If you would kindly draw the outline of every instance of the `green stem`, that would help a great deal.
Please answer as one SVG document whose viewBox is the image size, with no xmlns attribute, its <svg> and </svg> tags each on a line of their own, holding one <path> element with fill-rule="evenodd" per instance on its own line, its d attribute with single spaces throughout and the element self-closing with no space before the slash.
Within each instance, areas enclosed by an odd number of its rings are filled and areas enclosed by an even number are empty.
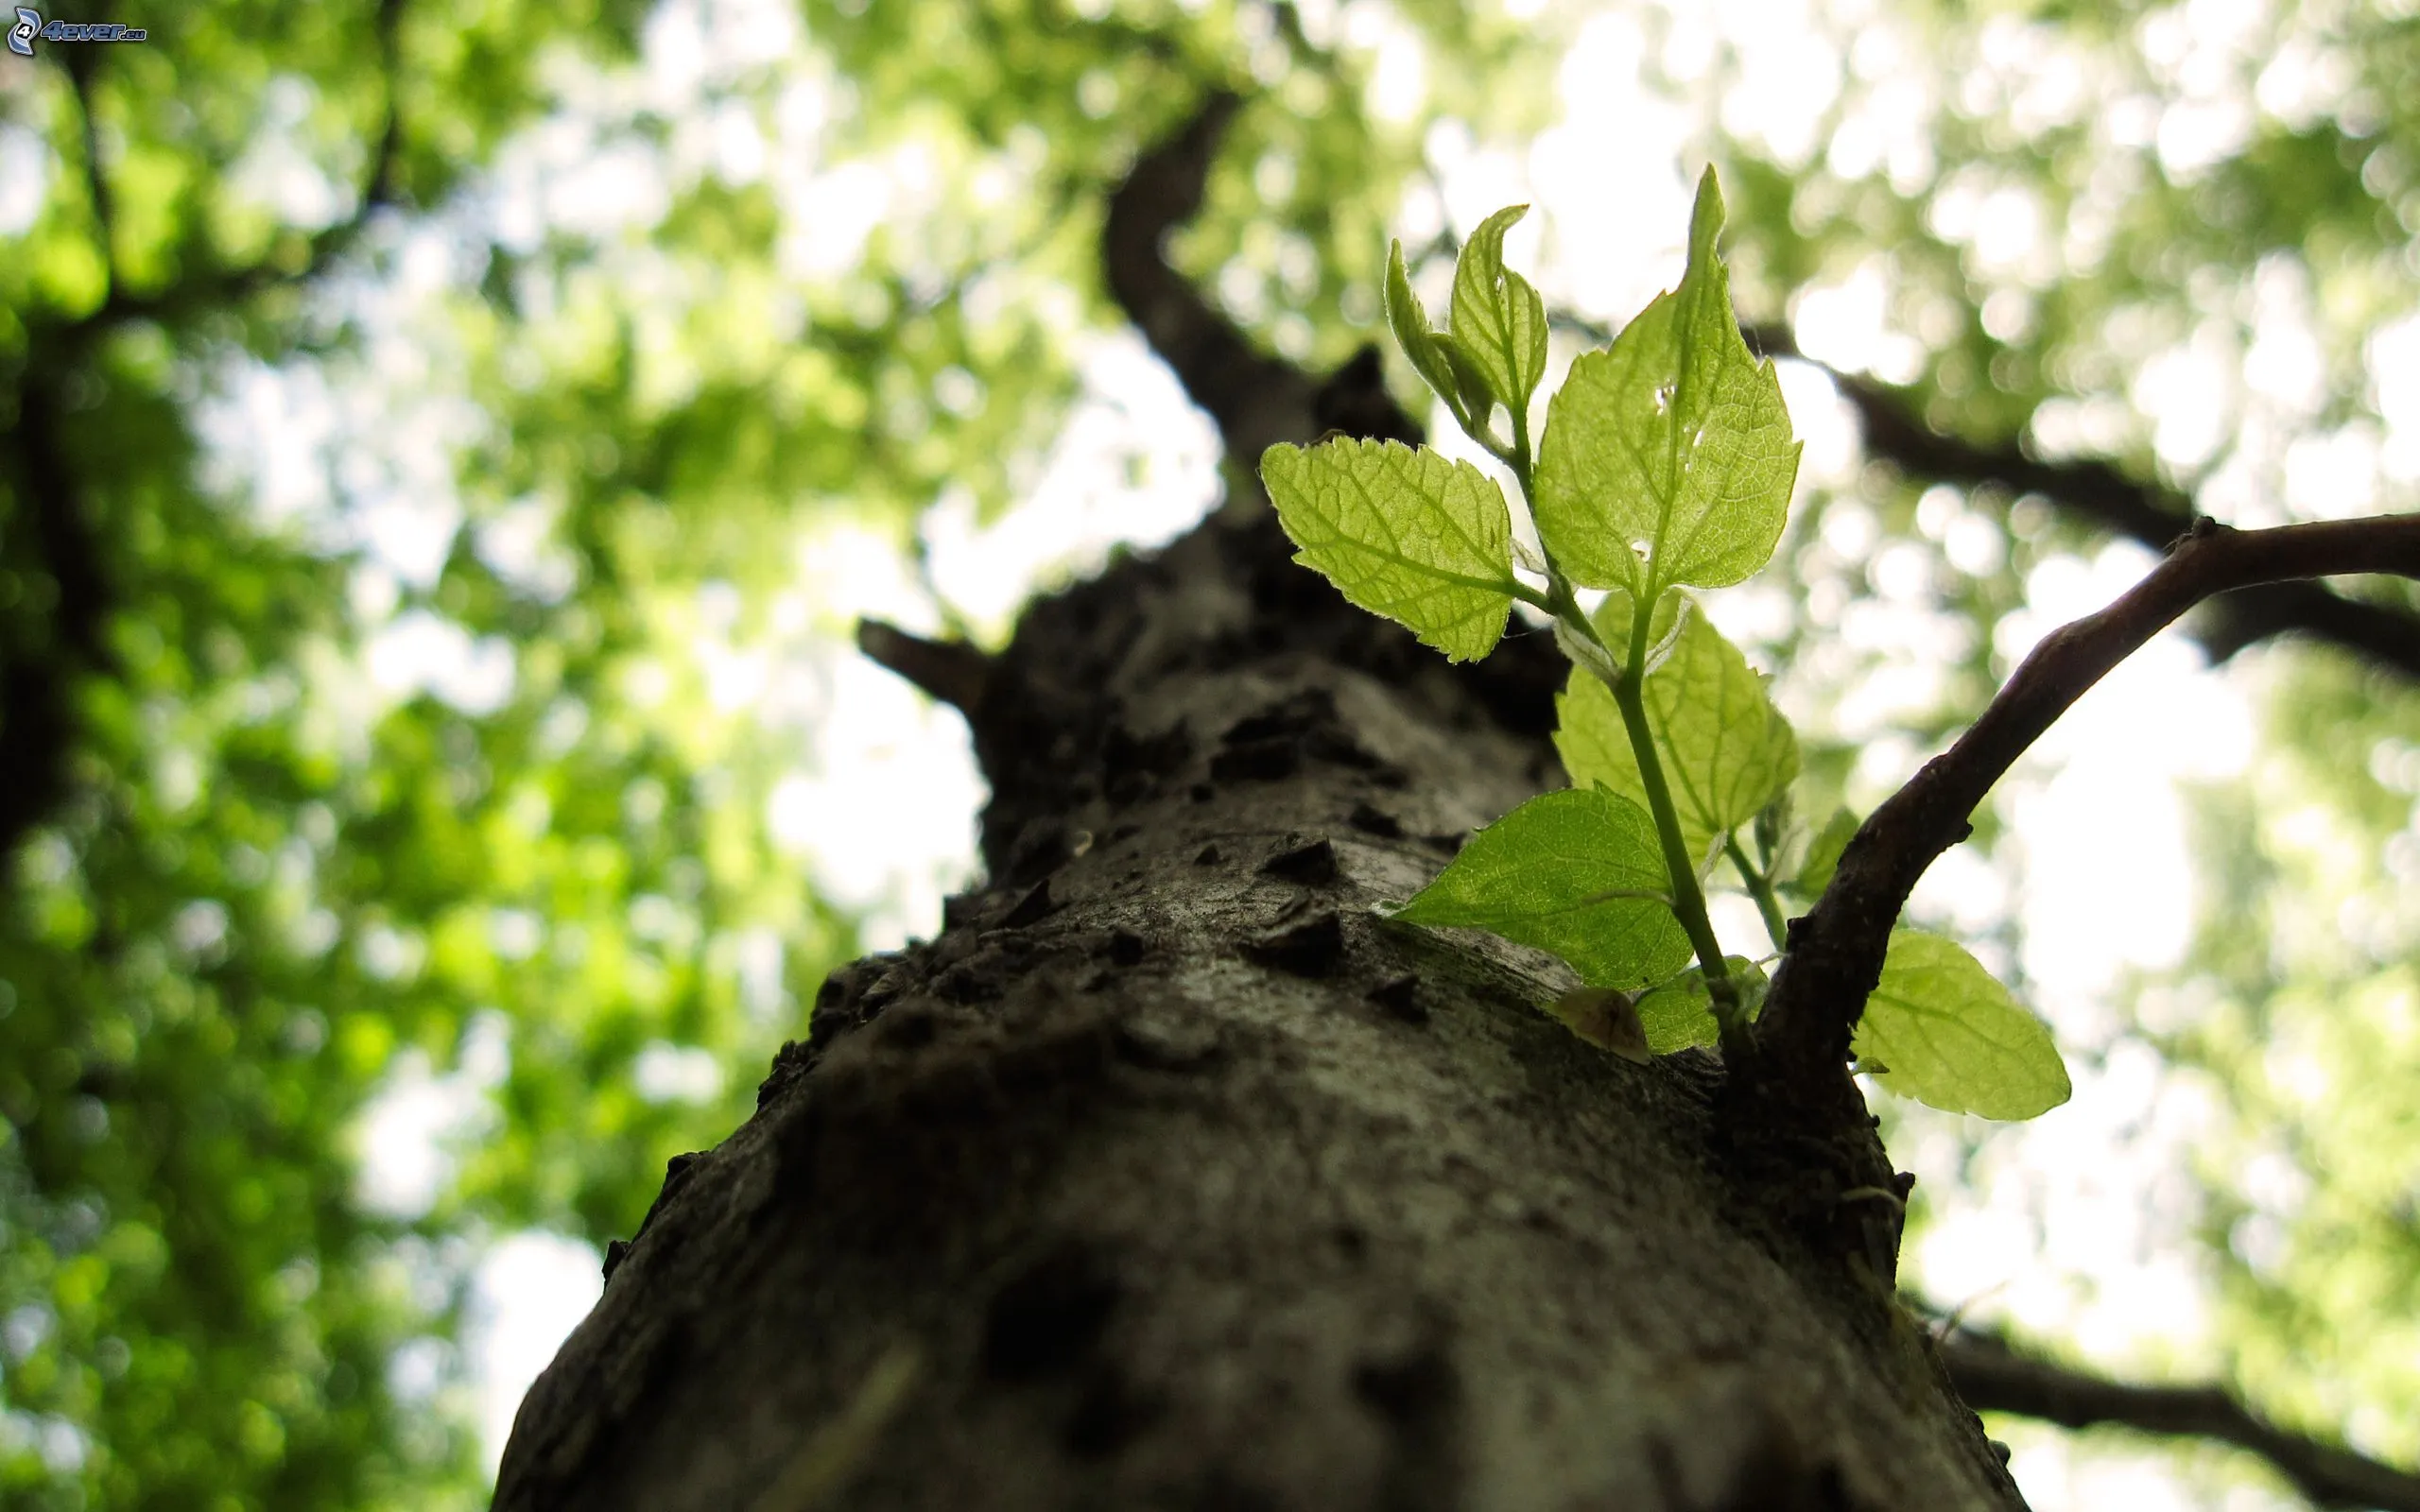
<svg viewBox="0 0 2420 1512">
<path fill-rule="evenodd" d="M 1560 572 L 1549 554 L 1545 553 L 1548 570 L 1547 609 L 1558 620 L 1604 653 L 1609 663 L 1615 660 L 1597 629 L 1578 602 L 1572 585 Z"/>
<path fill-rule="evenodd" d="M 1510 455 L 1503 458 L 1514 474 L 1524 499 L 1534 511 L 1536 494 L 1534 484 L 1534 461 L 1526 404 L 1516 409 L 1508 405 L 1513 428 L 1513 442 Z"/>
<path fill-rule="evenodd" d="M 1731 979 L 1696 879 L 1695 865 L 1683 841 L 1679 819 L 1654 747 L 1643 697 L 1645 663 L 1653 601 L 1642 598 L 1635 610 L 1624 677 L 1608 684 L 1624 720 L 1670 875 L 1673 909 L 1697 954 L 1727 1055 L 1740 1048 L 1746 1026 L 1737 986 Z"/>
<path fill-rule="evenodd" d="M 1540 557 L 1546 562 L 1549 585 L 1544 593 L 1517 582 L 1512 595 L 1556 619 L 1577 618 L 1584 625 L 1586 616 L 1579 614 L 1576 599 L 1541 541 Z M 1495 445 L 1492 435 L 1481 441 L 1512 471 L 1524 502 L 1534 508 L 1533 463 L 1526 414 L 1513 415 L 1515 440 L 1511 449 Z"/>
<path fill-rule="evenodd" d="M 1786 924 L 1770 876 L 1758 870 L 1751 862 L 1734 835 L 1726 835 L 1725 850 L 1756 903 L 1772 945 L 1777 952 L 1786 948 Z"/>
<path fill-rule="evenodd" d="M 1640 771 L 1672 886 L 1668 900 L 1698 955 L 1727 1057 L 1744 1059 L 1746 1024 L 1737 986 L 1730 977 L 1682 835 L 1678 816 L 1652 742 L 1642 693 L 1653 599 L 1637 604 L 1627 658 L 1616 659 L 1579 603 L 1572 584 L 1563 574 L 1541 541 L 1548 579 L 1545 608 L 1568 629 L 1602 653 L 1605 663 L 1624 668 L 1619 677 L 1602 677 L 1621 712 Z M 1534 509 L 1533 459 L 1526 413 L 1513 413 L 1514 444 L 1495 453 L 1512 472 L 1524 497 Z"/>
</svg>

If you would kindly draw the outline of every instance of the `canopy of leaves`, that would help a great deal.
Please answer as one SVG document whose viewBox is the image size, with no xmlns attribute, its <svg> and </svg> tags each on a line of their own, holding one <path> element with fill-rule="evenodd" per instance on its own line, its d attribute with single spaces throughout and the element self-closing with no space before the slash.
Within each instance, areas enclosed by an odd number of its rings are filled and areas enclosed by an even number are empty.
<svg viewBox="0 0 2420 1512">
<path fill-rule="evenodd" d="M 849 747 L 823 715 L 850 696 L 845 611 L 821 601 L 838 547 L 909 544 L 934 501 L 981 522 L 1038 487 L 1084 356 L 1114 328 L 1095 278 L 1102 187 L 1212 81 L 1249 85 L 1255 55 L 1285 76 L 1287 106 L 1252 113 L 1185 251 L 1194 266 L 1238 265 L 1224 287 L 1242 312 L 1323 311 L 1280 344 L 1322 363 L 1349 351 L 1348 289 L 1370 291 L 1408 143 L 1343 107 L 1354 80 L 1232 5 L 1076 18 L 1048 4 L 536 7 L 400 4 L 211 6 L 147 17 L 147 43 L 0 60 L 0 669 L 10 874 L 0 919 L 0 1293 L 6 1303 L 0 1502 L 31 1507 L 478 1505 L 484 1498 L 462 1355 L 470 1267 L 490 1239 L 533 1225 L 599 1245 L 635 1226 L 669 1157 L 728 1131 L 828 965 L 855 952 L 859 896 L 835 904 L 768 813 Z M 455 1107 L 433 1178 L 398 1194 L 374 1159 L 429 1106 Z M 1508 35 L 1440 13 L 1430 33 L 1488 60 Z"/>
</svg>

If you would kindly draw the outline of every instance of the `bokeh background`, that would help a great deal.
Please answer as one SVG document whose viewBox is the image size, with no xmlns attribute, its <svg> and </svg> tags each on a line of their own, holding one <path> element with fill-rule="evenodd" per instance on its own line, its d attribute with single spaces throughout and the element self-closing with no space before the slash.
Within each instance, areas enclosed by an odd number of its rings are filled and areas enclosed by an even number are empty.
<svg viewBox="0 0 2420 1512">
<path fill-rule="evenodd" d="M 849 649 L 858 613 L 999 644 L 1026 595 L 1186 529 L 1225 488 L 1213 431 L 1105 297 L 1096 266 L 1103 195 L 1136 152 L 1219 86 L 1250 97 L 1176 259 L 1271 351 L 1323 369 L 1378 335 L 1377 273 L 1395 236 L 1436 302 L 1457 236 L 1504 202 L 1533 202 L 1510 249 L 1562 316 L 1556 366 L 1676 278 L 1696 169 L 1724 174 L 1737 302 L 1834 370 L 1897 387 L 1931 425 L 2046 458 L 2104 458 L 2238 525 L 2357 515 L 2420 504 L 2420 27 L 2411 1 L 1621 0 L 573 0 L 235 1 L 70 17 L 147 26 L 149 40 L 0 61 L 0 1503 L 35 1509 L 476 1507 L 523 1387 L 596 1294 L 602 1244 L 635 1228 L 670 1157 L 727 1133 L 833 964 L 939 928 L 941 897 L 972 875 L 980 784 L 960 723 Z M 1969 941 L 2053 1022 L 2078 1079 L 2072 1104 L 2020 1128 L 1886 1106 L 1893 1149 L 1920 1175 L 1906 1280 L 1926 1297 L 2078 1363 L 2137 1379 L 2223 1380 L 2273 1417 L 2408 1464 L 2420 1458 L 2420 708 L 2411 678 L 2337 648 L 2260 643 L 2221 666 L 2171 633 L 2110 678 L 2025 761 L 1911 907 Z M 1944 484 L 1878 463 L 1822 366 L 1782 365 L 1806 458 L 1782 554 L 1712 611 L 1769 668 L 1822 783 L 1868 808 L 1960 728 L 2037 636 L 2118 593 L 2152 558 L 2031 495 Z M 1994 1421 L 2037 1509 L 2296 1506 L 2237 1452 Z M 1761 952 L 1753 908 L 1727 901 L 1722 929 Z M 2420 610 L 2399 584 L 2348 591 Z"/>
</svg>

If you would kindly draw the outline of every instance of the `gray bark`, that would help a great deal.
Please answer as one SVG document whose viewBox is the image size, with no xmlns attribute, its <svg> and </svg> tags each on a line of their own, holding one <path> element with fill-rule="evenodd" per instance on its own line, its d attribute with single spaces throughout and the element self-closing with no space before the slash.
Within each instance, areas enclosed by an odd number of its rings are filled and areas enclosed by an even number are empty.
<svg viewBox="0 0 2420 1512">
<path fill-rule="evenodd" d="M 987 679 L 974 723 L 996 792 L 985 827 L 995 887 L 956 901 L 938 940 L 838 972 L 818 1001 L 812 1040 L 784 1054 L 752 1121 L 675 1177 L 599 1302 L 526 1401 L 501 1472 L 498 1508 L 968 1507 L 2011 1507 L 2016 1493 L 1883 1280 L 1755 1211 L 1713 1120 L 1719 1066 L 1701 1051 L 1634 1066 L 1583 1045 L 1537 1008 L 1571 979 L 1548 959 L 1473 935 L 1447 938 L 1377 922 L 1372 906 L 1416 891 L 1466 833 L 1557 779 L 1540 714 L 1554 665 L 1535 637 L 1460 674 L 1287 562 L 1271 522 L 1247 514 L 1036 608 Z"/>
</svg>

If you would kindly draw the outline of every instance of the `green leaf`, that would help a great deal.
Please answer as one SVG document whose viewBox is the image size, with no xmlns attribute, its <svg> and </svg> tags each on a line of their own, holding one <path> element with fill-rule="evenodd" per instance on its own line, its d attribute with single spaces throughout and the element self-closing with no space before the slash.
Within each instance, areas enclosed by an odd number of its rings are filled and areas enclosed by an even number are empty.
<svg viewBox="0 0 2420 1512">
<path fill-rule="evenodd" d="M 1492 405 L 1497 401 L 1488 377 L 1468 352 L 1466 345 L 1451 333 L 1443 333 L 1432 338 L 1441 356 L 1452 373 L 1456 387 L 1455 401 L 1466 434 L 1490 445 Z"/>
<path fill-rule="evenodd" d="M 1674 583 L 1716 588 L 1743 580 L 1768 561 L 1783 527 L 1799 455 L 1772 365 L 1751 356 L 1737 328 L 1715 243 L 1724 216 L 1720 193 L 1710 168 L 1701 182 L 1691 227 L 1688 267 L 1677 290 L 1658 296 L 1604 351 L 1580 356 L 1551 404 L 1537 467 L 1535 514 L 1542 540 L 1564 571 L 1577 583 L 1653 596 Z"/>
<path fill-rule="evenodd" d="M 1810 901 L 1819 897 L 1829 885 L 1841 857 L 1861 822 L 1850 809 L 1842 807 L 1836 809 L 1820 831 L 1808 841 L 1805 859 L 1795 875 L 1781 885 L 1786 890 Z"/>
<path fill-rule="evenodd" d="M 1635 1063 L 1644 1064 L 1651 1058 L 1652 1048 L 1642 1024 L 1632 994 L 1609 988 L 1582 987 L 1562 993 L 1547 1010 L 1581 1040 Z"/>
<path fill-rule="evenodd" d="M 1668 1054 L 1693 1045 L 1717 1043 L 1719 1027 L 1712 1012 L 1712 996 L 1702 968 L 1694 965 L 1639 995 L 1634 1005 L 1650 1049 L 1653 1054 Z M 1760 1006 L 1770 984 L 1762 967 L 1743 956 L 1725 955 L 1726 971 L 1739 988 L 1747 1015 L 1752 1020 Z"/>
<path fill-rule="evenodd" d="M 1465 356 L 1485 381 L 1494 397 L 1519 417 L 1544 374 L 1547 352 L 1547 323 L 1541 296 L 1526 279 L 1503 266 L 1502 243 L 1505 232 L 1527 214 L 1527 205 L 1508 207 L 1486 218 L 1464 245 L 1459 257 L 1452 299 L 1451 332 Z M 1484 425 L 1488 418 L 1484 405 L 1474 409 L 1472 420 Z"/>
<path fill-rule="evenodd" d="M 1306 449 L 1283 443 L 1269 447 L 1262 458 L 1262 477 L 1288 534 L 1299 548 L 1294 559 L 1325 575 L 1351 603 L 1399 622 L 1455 662 L 1482 659 L 1501 640 L 1515 583 L 1511 573 L 1509 509 L 1496 483 L 1469 464 L 1397 442 L 1340 438 Z"/>
<path fill-rule="evenodd" d="M 1962 947 L 1944 936 L 1903 929 L 1892 935 L 1880 980 L 1866 1005 L 1852 1043 L 1857 1057 L 1891 1090 L 1938 1108 L 2011 1121 L 2031 1118 L 2068 1100 L 2071 1083 L 2047 1025 L 2026 1009 Z"/>
<path fill-rule="evenodd" d="M 1464 412 L 1456 372 L 1441 337 L 1432 330 L 1426 312 L 1409 283 L 1400 240 L 1392 242 L 1384 287 L 1386 313 L 1392 333 L 1423 379 L 1461 415 Z"/>
<path fill-rule="evenodd" d="M 1675 594 L 1658 606 L 1650 637 L 1665 636 L 1671 616 L 1685 605 L 1668 656 L 1644 680 L 1643 696 L 1659 760 L 1681 823 L 1685 847 L 1703 870 L 1720 835 L 1754 818 L 1795 776 L 1799 758 L 1794 733 L 1767 695 L 1765 680 L 1685 595 Z M 1601 679 L 1575 666 L 1558 701 L 1557 747 L 1575 787 L 1598 784 L 1645 806 L 1645 784 L 1617 704 Z M 1599 610 L 1597 621 L 1611 645 L 1627 645 L 1631 631 L 1632 599 L 1616 589 Z"/>
<path fill-rule="evenodd" d="M 1651 819 L 1637 804 L 1608 792 L 1573 789 L 1533 798 L 1473 836 L 1454 862 L 1395 916 L 1400 920 L 1426 925 L 1476 927 L 1557 954 L 1589 985 L 1632 989 L 1662 979 L 1688 960 L 1689 945 L 1669 905 L 1662 900 L 1668 884 Z"/>
</svg>

